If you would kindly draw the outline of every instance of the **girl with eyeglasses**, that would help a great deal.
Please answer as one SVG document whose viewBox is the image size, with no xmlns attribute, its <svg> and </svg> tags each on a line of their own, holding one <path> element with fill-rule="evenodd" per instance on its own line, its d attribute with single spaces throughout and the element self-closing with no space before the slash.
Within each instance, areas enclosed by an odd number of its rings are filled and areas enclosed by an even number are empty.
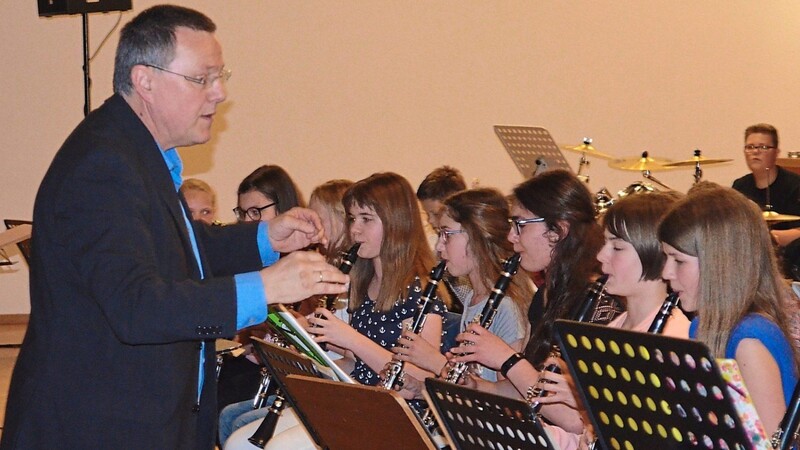
<svg viewBox="0 0 800 450">
<path fill-rule="evenodd" d="M 237 190 L 238 199 L 237 206 L 233 211 L 240 222 L 261 221 L 267 221 L 292 208 L 298 206 L 304 207 L 305 203 L 295 183 L 284 169 L 276 165 L 263 165 L 244 178 Z"/>
<path fill-rule="evenodd" d="M 436 245 L 440 258 L 447 261 L 447 270 L 451 276 L 469 278 L 471 288 L 466 296 L 460 321 L 462 330 L 482 313 L 496 280 L 500 277 L 504 260 L 513 254 L 512 244 L 507 240 L 510 225 L 507 219 L 509 211 L 507 199 L 496 189 L 481 188 L 459 192 L 448 197 L 444 200 L 439 222 L 439 238 Z M 533 293 L 532 283 L 524 271 L 520 271 L 512 280 L 489 329 L 516 351 L 521 351 L 529 334 L 529 326 L 526 316 L 529 301 Z M 440 374 L 448 361 L 437 346 L 432 345 L 422 337 L 407 330 L 403 334 L 402 345 L 392 348 L 396 360 L 410 362 L 433 373 Z M 497 381 L 497 371 L 479 366 L 480 377 L 490 381 Z"/>
<path fill-rule="evenodd" d="M 289 174 L 278 165 L 263 165 L 244 178 L 238 188 L 238 203 L 234 211 L 240 222 L 268 221 L 296 206 L 305 206 L 302 196 Z M 218 395 L 218 408 L 221 413 L 227 405 L 235 405 L 242 402 L 251 402 L 261 382 L 260 364 L 253 354 L 248 353 L 237 357 L 226 356 L 220 372 L 217 391 Z M 269 330 L 263 323 L 240 330 L 234 340 L 244 345 L 247 350 L 251 349 L 251 336 L 264 337 Z M 224 417 L 222 422 L 229 422 Z M 220 431 L 227 427 L 220 426 Z"/>
<path fill-rule="evenodd" d="M 512 224 L 507 237 L 513 245 L 513 250 L 521 255 L 520 266 L 530 273 L 543 272 L 544 282 L 534 296 L 528 312 L 532 332 L 523 355 L 519 353 L 496 336 L 476 324 L 469 325 L 466 331 L 456 338 L 462 345 L 451 350 L 454 355 L 453 362 L 476 362 L 501 372 L 508 379 L 493 383 L 473 377 L 467 377 L 466 384 L 481 390 L 511 397 L 522 397 L 540 376 L 540 370 L 548 358 L 553 342 L 553 327 L 555 320 L 569 318 L 586 297 L 586 290 L 590 283 L 599 273 L 599 265 L 595 257 L 603 243 L 602 232 L 594 217 L 594 207 L 590 193 L 583 182 L 567 171 L 555 170 L 533 177 L 514 188 L 511 208 Z M 541 411 L 544 416 L 573 433 L 580 433 L 583 428 L 580 417 L 574 409 L 564 405 L 547 405 Z M 614 305 L 604 304 L 595 311 L 594 318 L 601 322 L 610 320 L 616 312 Z"/>
</svg>

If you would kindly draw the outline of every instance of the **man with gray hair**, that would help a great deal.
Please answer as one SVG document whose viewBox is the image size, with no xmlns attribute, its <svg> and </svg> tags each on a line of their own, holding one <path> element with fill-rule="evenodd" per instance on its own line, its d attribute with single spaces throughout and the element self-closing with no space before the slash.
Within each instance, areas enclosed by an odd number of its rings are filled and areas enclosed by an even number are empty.
<svg viewBox="0 0 800 450">
<path fill-rule="evenodd" d="M 216 416 L 214 339 L 233 336 L 236 330 L 265 321 L 268 303 L 292 303 L 313 295 L 345 292 L 348 278 L 314 252 L 295 252 L 278 261 L 279 253 L 288 253 L 325 240 L 319 218 L 311 210 L 293 209 L 270 222 L 216 227 L 193 221 L 180 191 L 182 164 L 175 148 L 208 142 L 217 105 L 226 99 L 225 82 L 229 77 L 211 19 L 196 11 L 176 6 L 157 6 L 143 11 L 122 29 L 116 57 L 113 96 L 80 123 L 58 151 L 38 191 L 34 211 L 30 320 L 11 382 L 1 448 L 210 449 L 214 448 Z"/>
</svg>

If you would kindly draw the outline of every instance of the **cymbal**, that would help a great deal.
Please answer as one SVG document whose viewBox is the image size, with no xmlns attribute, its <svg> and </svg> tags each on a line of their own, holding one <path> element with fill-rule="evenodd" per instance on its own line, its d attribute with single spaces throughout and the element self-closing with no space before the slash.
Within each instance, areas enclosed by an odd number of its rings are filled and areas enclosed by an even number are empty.
<svg viewBox="0 0 800 450">
<path fill-rule="evenodd" d="M 800 220 L 800 216 L 783 214 L 780 214 L 774 211 L 763 211 L 762 215 L 767 222 L 778 222 L 793 221 Z"/>
<path fill-rule="evenodd" d="M 672 160 L 649 157 L 648 152 L 644 151 L 639 157 L 635 157 L 624 159 L 617 159 L 609 162 L 609 167 L 623 170 L 636 171 L 642 171 L 647 170 L 654 171 L 671 169 L 665 165 L 672 163 Z"/>
<path fill-rule="evenodd" d="M 689 166 L 694 167 L 698 162 L 701 166 L 704 165 L 708 165 L 724 163 L 733 161 L 731 159 L 719 159 L 707 158 L 703 156 L 693 156 L 691 159 L 669 163 L 664 165 L 667 167 L 682 167 Z"/>
<path fill-rule="evenodd" d="M 605 153 L 599 151 L 591 145 L 591 139 L 586 138 L 581 145 L 573 146 L 563 146 L 562 148 L 564 149 L 582 153 L 586 155 L 600 158 L 610 160 L 615 158 Z"/>
</svg>

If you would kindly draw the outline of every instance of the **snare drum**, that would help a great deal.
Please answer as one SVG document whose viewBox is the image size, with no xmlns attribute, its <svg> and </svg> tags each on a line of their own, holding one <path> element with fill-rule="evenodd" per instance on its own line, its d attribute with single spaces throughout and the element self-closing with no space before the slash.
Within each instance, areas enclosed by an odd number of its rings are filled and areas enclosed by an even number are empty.
<svg viewBox="0 0 800 450">
<path fill-rule="evenodd" d="M 216 376 L 219 377 L 223 363 L 223 359 L 225 355 L 232 354 L 236 351 L 242 348 L 242 344 L 231 340 L 225 339 L 217 339 L 215 343 L 216 353 Z"/>
</svg>

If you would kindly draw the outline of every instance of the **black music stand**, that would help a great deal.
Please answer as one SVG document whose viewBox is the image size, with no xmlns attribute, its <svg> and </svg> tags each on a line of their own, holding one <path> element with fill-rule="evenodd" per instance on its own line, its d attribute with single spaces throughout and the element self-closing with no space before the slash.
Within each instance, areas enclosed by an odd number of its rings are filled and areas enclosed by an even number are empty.
<svg viewBox="0 0 800 450">
<path fill-rule="evenodd" d="M 30 265 L 31 261 L 31 239 L 30 238 L 17 242 L 17 246 L 19 250 L 26 262 Z M 11 229 L 21 225 L 32 225 L 32 221 L 23 220 L 5 219 L 4 222 L 7 229 Z"/>
<path fill-rule="evenodd" d="M 255 344 L 254 348 L 261 362 L 268 371 L 272 382 L 276 383 L 285 399 L 294 409 L 295 413 L 316 443 L 324 448 L 321 439 L 304 413 L 298 406 L 291 390 L 287 389 L 286 378 L 290 375 L 302 375 L 317 378 L 325 377 L 318 369 L 314 362 L 308 357 L 265 341 L 256 337 L 252 337 Z"/>
<path fill-rule="evenodd" d="M 301 410 L 310 421 L 324 444 L 323 448 L 334 450 L 358 449 L 363 450 L 381 450 L 389 448 L 401 448 L 405 450 L 436 450 L 435 446 L 405 400 L 396 392 L 377 387 L 345 383 L 302 376 L 290 375 L 285 380 L 287 387 L 291 390 L 296 401 L 296 410 Z"/>
<path fill-rule="evenodd" d="M 568 162 L 548 131 L 542 127 L 535 127 L 500 125 L 494 125 L 494 131 L 525 180 L 546 170 L 561 169 L 573 172 Z"/>
<path fill-rule="evenodd" d="M 595 325 L 559 320 L 555 324 L 556 338 L 590 416 L 602 448 L 615 449 L 751 449 L 752 444 L 735 409 L 732 396 L 734 391 L 723 378 L 715 359 L 705 345 L 699 342 L 622 330 Z"/>
<path fill-rule="evenodd" d="M 556 448 L 547 432 L 533 414 L 530 407 L 526 402 L 482 392 L 429 377 L 426 381 L 426 390 L 425 395 L 439 423 L 444 425 L 449 445 L 457 450 L 512 449 L 552 450 Z"/>
</svg>

